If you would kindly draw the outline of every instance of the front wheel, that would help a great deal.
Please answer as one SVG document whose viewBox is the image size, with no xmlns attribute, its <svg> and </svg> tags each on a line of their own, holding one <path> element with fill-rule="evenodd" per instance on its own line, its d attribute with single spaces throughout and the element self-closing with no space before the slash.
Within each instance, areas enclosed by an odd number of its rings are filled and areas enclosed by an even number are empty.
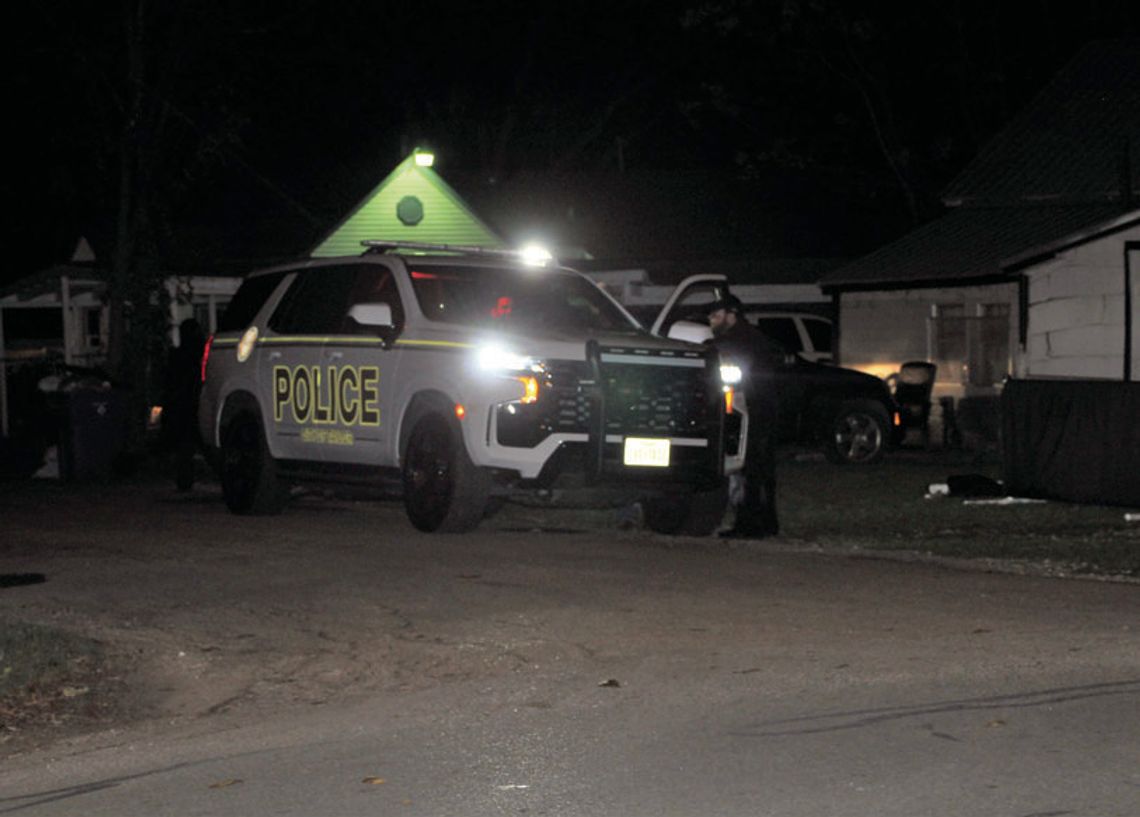
<svg viewBox="0 0 1140 817">
<path fill-rule="evenodd" d="M 229 423 L 221 445 L 221 481 L 224 501 L 231 512 L 243 515 L 270 515 L 280 513 L 286 503 L 287 495 L 277 476 L 277 464 L 270 454 L 261 425 L 256 416 L 244 415 Z"/>
<path fill-rule="evenodd" d="M 416 422 L 409 438 L 403 464 L 402 477 L 405 510 L 413 526 L 424 532 L 462 532 L 475 528 L 482 519 L 487 508 L 491 484 L 489 475 L 472 463 L 466 451 L 459 428 L 440 414 L 428 414 Z"/>
<path fill-rule="evenodd" d="M 889 425 L 886 411 L 874 402 L 852 401 L 841 405 L 831 423 L 824 449 L 825 456 L 832 462 L 842 464 L 871 464 L 881 459 L 887 447 Z"/>
</svg>

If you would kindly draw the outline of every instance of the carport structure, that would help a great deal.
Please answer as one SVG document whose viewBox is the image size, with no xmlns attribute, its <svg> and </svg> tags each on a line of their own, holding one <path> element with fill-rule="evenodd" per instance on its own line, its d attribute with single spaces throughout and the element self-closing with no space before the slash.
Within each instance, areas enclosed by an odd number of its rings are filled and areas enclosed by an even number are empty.
<svg viewBox="0 0 1140 817">
<path fill-rule="evenodd" d="M 7 436 L 9 432 L 8 368 L 11 364 L 56 354 L 61 356 L 65 365 L 97 365 L 104 362 L 107 342 L 108 318 L 104 295 L 106 285 L 93 265 L 84 261 L 81 254 L 84 248 L 89 252 L 86 242 L 82 240 L 71 262 L 54 266 L 20 280 L 0 291 L 0 435 Z M 60 337 L 15 339 L 10 348 L 6 341 L 5 312 L 22 311 L 27 313 L 31 310 L 59 311 Z"/>
</svg>

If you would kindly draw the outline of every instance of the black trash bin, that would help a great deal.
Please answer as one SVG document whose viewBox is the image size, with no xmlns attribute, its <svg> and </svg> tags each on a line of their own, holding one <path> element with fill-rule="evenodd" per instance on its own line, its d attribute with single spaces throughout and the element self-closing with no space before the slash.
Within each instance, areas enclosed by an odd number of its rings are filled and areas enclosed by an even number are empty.
<svg viewBox="0 0 1140 817">
<path fill-rule="evenodd" d="M 60 394 L 59 467 L 61 480 L 80 481 L 109 478 L 112 474 L 115 461 L 124 450 L 127 428 L 127 392 L 114 389 L 76 389 Z"/>
</svg>

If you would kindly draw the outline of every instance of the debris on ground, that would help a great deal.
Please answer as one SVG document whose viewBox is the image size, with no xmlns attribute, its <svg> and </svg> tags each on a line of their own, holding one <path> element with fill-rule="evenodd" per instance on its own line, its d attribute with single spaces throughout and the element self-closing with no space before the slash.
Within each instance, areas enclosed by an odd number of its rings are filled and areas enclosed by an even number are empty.
<svg viewBox="0 0 1140 817">
<path fill-rule="evenodd" d="M 945 483 L 933 483 L 928 488 L 927 497 L 943 496 L 966 497 L 972 498 L 985 497 L 999 497 L 1006 494 L 1006 489 L 1001 481 L 981 474 L 975 474 L 953 475 L 949 476 Z"/>
<path fill-rule="evenodd" d="M 1008 496 L 998 498 L 976 499 L 967 499 L 963 500 L 963 505 L 982 505 L 1003 506 L 1027 504 L 1046 504 L 1047 500 L 1042 499 Z"/>
</svg>

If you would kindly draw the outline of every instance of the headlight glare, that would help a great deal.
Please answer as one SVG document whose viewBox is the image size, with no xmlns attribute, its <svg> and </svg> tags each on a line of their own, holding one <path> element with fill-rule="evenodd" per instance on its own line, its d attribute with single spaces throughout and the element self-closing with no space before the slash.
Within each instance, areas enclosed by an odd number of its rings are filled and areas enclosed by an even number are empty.
<svg viewBox="0 0 1140 817">
<path fill-rule="evenodd" d="M 726 364 L 720 365 L 720 375 L 723 383 L 729 385 L 735 385 L 741 382 L 743 375 L 741 368 L 734 364 Z"/>
<path fill-rule="evenodd" d="M 494 344 L 478 348 L 477 358 L 480 369 L 487 371 L 525 372 L 534 372 L 541 371 L 541 364 L 532 358 L 515 353 L 500 345 Z"/>
</svg>

